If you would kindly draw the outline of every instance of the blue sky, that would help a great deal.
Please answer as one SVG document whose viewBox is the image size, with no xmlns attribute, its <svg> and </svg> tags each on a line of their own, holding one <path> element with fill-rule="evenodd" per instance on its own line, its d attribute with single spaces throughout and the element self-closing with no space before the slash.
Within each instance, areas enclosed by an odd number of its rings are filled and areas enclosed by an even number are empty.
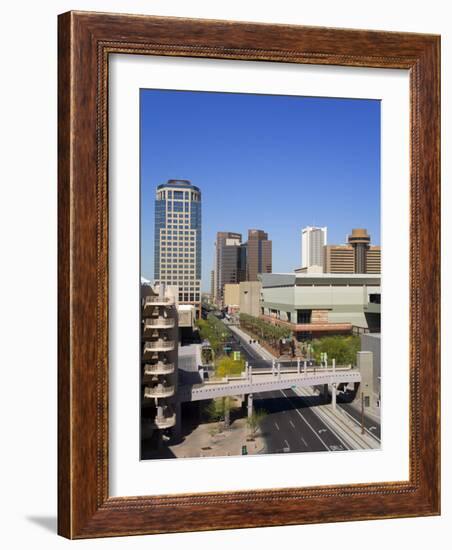
<svg viewBox="0 0 452 550">
<path fill-rule="evenodd" d="M 217 231 L 240 231 L 245 242 L 248 229 L 255 228 L 265 230 L 273 242 L 273 272 L 289 272 L 301 264 L 301 228 L 310 225 L 328 226 L 328 243 L 341 244 L 353 227 L 367 227 L 374 244 L 380 244 L 380 101 L 373 100 L 155 90 L 141 90 L 140 110 L 141 136 L 141 267 L 142 275 L 153 281 L 154 203 L 156 186 L 170 179 L 188 179 L 202 191 L 202 290 L 210 290 L 210 272 L 213 266 L 215 236 Z"/>
</svg>

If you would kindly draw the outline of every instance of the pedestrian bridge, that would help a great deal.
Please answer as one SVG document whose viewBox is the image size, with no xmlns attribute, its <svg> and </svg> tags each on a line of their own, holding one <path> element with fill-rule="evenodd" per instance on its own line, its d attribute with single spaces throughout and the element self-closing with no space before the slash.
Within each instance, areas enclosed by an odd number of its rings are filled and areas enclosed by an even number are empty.
<svg viewBox="0 0 452 550">
<path fill-rule="evenodd" d="M 321 385 L 329 385 L 336 394 L 336 385 L 361 382 L 361 375 L 359 370 L 349 367 L 339 367 L 327 368 L 323 367 L 286 369 L 282 371 L 279 365 L 278 368 L 254 370 L 249 366 L 241 376 L 223 378 L 219 380 L 212 380 L 199 384 L 179 386 L 176 399 L 181 402 L 205 400 L 234 395 L 242 395 L 288 389 L 294 387 L 303 387 Z"/>
</svg>

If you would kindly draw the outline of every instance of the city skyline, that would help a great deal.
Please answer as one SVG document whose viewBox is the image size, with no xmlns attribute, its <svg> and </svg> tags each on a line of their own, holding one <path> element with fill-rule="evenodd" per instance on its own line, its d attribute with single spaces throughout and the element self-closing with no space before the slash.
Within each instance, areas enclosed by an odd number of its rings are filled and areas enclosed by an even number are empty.
<svg viewBox="0 0 452 550">
<path fill-rule="evenodd" d="M 256 227 L 268 233 L 273 242 L 273 271 L 289 272 L 301 266 L 300 247 L 300 230 L 307 225 L 327 226 L 329 242 L 344 243 L 352 227 L 366 227 L 375 245 L 380 243 L 380 106 L 377 100 L 361 100 L 196 92 L 141 90 L 141 214 L 142 218 L 141 255 L 142 275 L 151 280 L 154 275 L 154 195 L 156 187 L 169 179 L 188 179 L 202 191 L 202 291 L 210 290 L 210 273 L 214 265 L 215 237 L 220 230 L 247 234 L 248 229 Z"/>
</svg>

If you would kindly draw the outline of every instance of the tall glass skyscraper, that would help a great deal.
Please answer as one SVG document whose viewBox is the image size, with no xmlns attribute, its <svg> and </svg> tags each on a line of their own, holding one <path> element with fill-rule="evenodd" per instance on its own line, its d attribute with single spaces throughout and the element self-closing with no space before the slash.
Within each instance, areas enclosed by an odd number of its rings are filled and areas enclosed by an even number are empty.
<svg viewBox="0 0 452 550">
<path fill-rule="evenodd" d="M 201 191 L 188 180 L 168 180 L 167 183 L 159 185 L 156 190 L 155 211 L 155 217 L 154 274 L 156 282 L 178 287 L 178 302 L 195 305 L 199 315 L 201 302 Z"/>
</svg>

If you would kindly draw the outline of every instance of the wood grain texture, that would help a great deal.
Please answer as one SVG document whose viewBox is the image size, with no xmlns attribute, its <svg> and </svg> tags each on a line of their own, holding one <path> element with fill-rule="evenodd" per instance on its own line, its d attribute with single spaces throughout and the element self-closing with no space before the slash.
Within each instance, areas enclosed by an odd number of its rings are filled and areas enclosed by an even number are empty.
<svg viewBox="0 0 452 550">
<path fill-rule="evenodd" d="M 58 528 L 61 535 L 72 538 L 265 526 L 439 514 L 440 503 L 439 376 L 439 317 L 440 313 L 439 248 L 439 178 L 439 37 L 430 35 L 199 20 L 127 15 L 72 12 L 59 16 L 59 260 L 59 316 L 58 324 L 59 350 L 59 491 Z M 410 336 L 410 480 L 406 482 L 333 486 L 150 497 L 108 497 L 108 102 L 108 56 L 113 53 L 202 57 L 231 59 L 409 69 L 411 113 Z"/>
</svg>

